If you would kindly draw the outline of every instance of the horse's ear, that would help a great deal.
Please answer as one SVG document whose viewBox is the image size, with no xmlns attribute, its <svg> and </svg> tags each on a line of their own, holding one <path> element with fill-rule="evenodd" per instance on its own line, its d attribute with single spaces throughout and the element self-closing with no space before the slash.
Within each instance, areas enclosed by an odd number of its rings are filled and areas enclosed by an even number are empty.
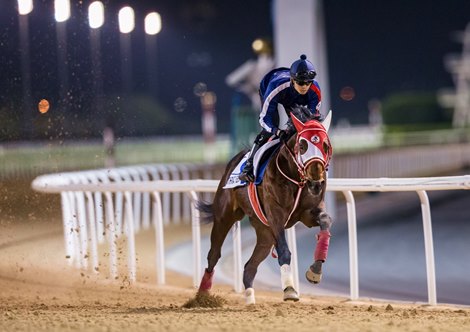
<svg viewBox="0 0 470 332">
<path fill-rule="evenodd" d="M 291 114 L 291 118 L 294 125 L 298 133 L 299 132 L 303 130 L 304 125 L 292 112 Z"/>
<path fill-rule="evenodd" d="M 327 115 L 323 121 L 322 120 L 322 124 L 326 131 L 328 132 L 331 122 L 332 118 L 332 112 L 330 109 Z"/>
</svg>

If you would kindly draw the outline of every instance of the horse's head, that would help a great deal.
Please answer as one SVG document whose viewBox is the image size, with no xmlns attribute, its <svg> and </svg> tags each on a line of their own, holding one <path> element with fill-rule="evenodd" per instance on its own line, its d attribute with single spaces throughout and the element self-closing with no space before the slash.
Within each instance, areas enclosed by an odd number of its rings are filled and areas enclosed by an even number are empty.
<svg viewBox="0 0 470 332">
<path fill-rule="evenodd" d="M 291 112 L 292 122 L 296 129 L 297 133 L 295 140 L 295 145 L 294 149 L 295 159 L 298 166 L 301 177 L 305 180 L 311 193 L 318 196 L 326 186 L 326 173 L 332 154 L 332 147 L 327 133 L 329 125 L 329 121 L 324 121 L 326 129 L 323 123 L 316 120 L 308 120 L 304 122 L 300 120 Z"/>
</svg>

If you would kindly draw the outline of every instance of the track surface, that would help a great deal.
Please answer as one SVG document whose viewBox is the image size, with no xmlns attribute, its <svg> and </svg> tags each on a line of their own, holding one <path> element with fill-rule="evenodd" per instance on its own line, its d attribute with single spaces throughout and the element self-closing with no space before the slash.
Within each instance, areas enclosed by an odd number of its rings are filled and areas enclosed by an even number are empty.
<svg viewBox="0 0 470 332">
<path fill-rule="evenodd" d="M 417 303 L 380 302 L 364 299 L 360 302 L 351 302 L 342 297 L 331 297 L 304 295 L 299 303 L 283 303 L 279 292 L 257 291 L 257 305 L 245 306 L 240 295 L 232 292 L 228 286 L 215 284 L 213 292 L 227 299 L 227 304 L 218 309 L 183 309 L 182 305 L 195 294 L 190 278 L 171 271 L 167 272 L 167 287 L 156 287 L 153 257 L 154 243 L 152 231 L 138 236 L 137 252 L 139 261 L 138 283 L 130 286 L 124 275 L 117 280 L 106 279 L 107 268 L 103 262 L 99 276 L 69 267 L 63 253 L 63 240 L 58 197 L 30 193 L 28 184 L 12 183 L 0 183 L 0 224 L 0 331 L 69 331 L 73 330 L 100 331 L 121 331 L 125 330 L 142 331 L 284 331 L 288 330 L 299 331 L 403 331 L 470 331 L 470 308 L 455 306 L 443 306 L 431 307 Z M 166 228 L 166 246 L 172 246 L 190 237 L 190 226 Z M 101 251 L 102 261 L 106 261 L 106 250 Z"/>
</svg>

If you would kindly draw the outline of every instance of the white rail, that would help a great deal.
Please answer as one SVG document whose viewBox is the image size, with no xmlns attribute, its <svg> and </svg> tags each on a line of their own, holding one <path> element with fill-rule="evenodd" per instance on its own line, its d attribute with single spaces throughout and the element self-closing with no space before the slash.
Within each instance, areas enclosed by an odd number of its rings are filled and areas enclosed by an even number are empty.
<svg viewBox="0 0 470 332">
<path fill-rule="evenodd" d="M 40 176 L 33 181 L 32 186 L 39 191 L 51 193 L 61 193 L 64 222 L 64 231 L 67 256 L 79 267 L 88 268 L 88 252 L 91 251 L 93 270 L 97 270 L 98 263 L 97 246 L 105 225 L 103 215 L 106 215 L 106 227 L 110 250 L 110 277 L 116 277 L 117 254 L 114 238 L 124 231 L 128 238 L 129 279 L 132 283 L 136 278 L 134 232 L 138 230 L 146 212 L 142 215 L 135 213 L 142 208 L 142 204 L 138 198 L 146 194 L 153 194 L 153 220 L 155 229 L 157 249 L 157 284 L 165 284 L 164 270 L 163 224 L 169 221 L 169 200 L 161 200 L 160 195 L 167 193 L 188 193 L 193 201 L 199 198 L 198 193 L 214 193 L 220 181 L 214 180 L 162 180 L 156 175 L 152 181 L 140 178 L 137 182 L 132 182 L 138 175 L 131 179 L 123 175 L 115 174 L 114 179 L 125 179 L 117 182 L 111 182 L 95 171 L 75 173 L 67 173 Z M 342 192 L 346 198 L 348 222 L 350 273 L 350 298 L 356 301 L 359 297 L 358 258 L 357 245 L 356 214 L 353 192 L 416 191 L 420 199 L 422 214 L 425 246 L 428 298 L 429 305 L 437 305 L 432 227 L 429 201 L 426 191 L 435 190 L 443 190 L 470 189 L 470 174 L 465 176 L 408 178 L 329 179 L 328 191 Z M 191 203 L 191 217 L 193 237 L 193 248 L 194 261 L 193 283 L 196 288 L 201 277 L 201 266 L 199 214 Z M 240 227 L 233 227 L 233 233 L 235 273 L 234 288 L 239 293 L 242 289 L 241 281 L 242 267 L 241 256 Z M 291 249 L 293 270 L 297 270 L 297 262 L 294 226 L 288 236 Z M 106 210 L 103 211 L 102 197 L 104 193 Z M 296 285 L 298 290 L 298 275 L 296 275 Z M 124 201 L 126 213 L 123 219 Z M 180 204 L 178 200 L 174 200 L 173 204 Z M 79 228 L 80 232 L 69 231 Z M 92 244 L 89 250 L 88 238 Z M 149 171 L 143 166 L 142 170 Z M 148 223 L 142 223 L 148 227 Z"/>
</svg>

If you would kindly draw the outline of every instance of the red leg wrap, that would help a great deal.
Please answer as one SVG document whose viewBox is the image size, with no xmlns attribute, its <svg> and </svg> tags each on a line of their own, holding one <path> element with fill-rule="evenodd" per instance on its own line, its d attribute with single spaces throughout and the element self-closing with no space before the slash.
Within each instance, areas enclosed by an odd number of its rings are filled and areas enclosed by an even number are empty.
<svg viewBox="0 0 470 332">
<path fill-rule="evenodd" d="M 271 250 L 271 256 L 276 259 L 277 257 L 278 259 L 278 257 L 276 253 L 275 247 L 273 246 Z"/>
<path fill-rule="evenodd" d="M 212 286 L 212 281 L 214 273 L 215 270 L 209 273 L 206 269 L 202 279 L 199 287 L 199 291 L 204 291 L 206 292 L 210 290 Z"/>
<path fill-rule="evenodd" d="M 315 261 L 320 260 L 324 261 L 326 260 L 329 246 L 329 241 L 331 236 L 329 230 L 321 230 L 319 234 L 317 234 L 317 245 L 315 250 L 314 257 Z"/>
</svg>

